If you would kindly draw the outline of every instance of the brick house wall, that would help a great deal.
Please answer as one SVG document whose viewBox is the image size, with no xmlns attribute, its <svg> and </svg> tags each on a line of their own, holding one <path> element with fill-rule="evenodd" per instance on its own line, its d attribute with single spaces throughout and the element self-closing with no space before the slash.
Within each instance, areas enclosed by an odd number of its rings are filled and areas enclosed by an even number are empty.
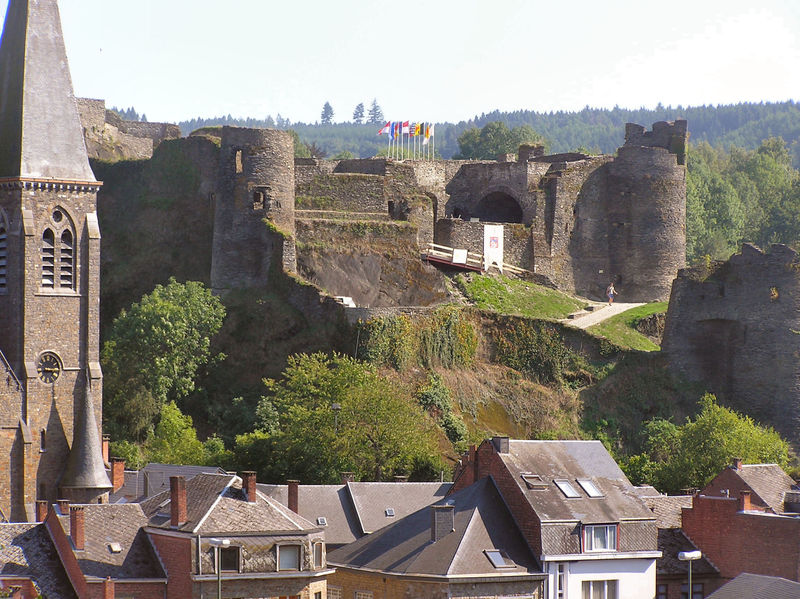
<svg viewBox="0 0 800 599">
<path fill-rule="evenodd" d="M 166 599 L 185 599 L 193 596 L 193 587 L 191 576 L 193 571 L 192 548 L 192 542 L 190 538 L 183 538 L 164 534 L 160 534 L 151 531 L 149 536 L 167 573 L 168 581 Z"/>
<path fill-rule="evenodd" d="M 682 510 L 683 531 L 704 554 L 719 570 L 722 578 L 731 579 L 743 572 L 786 578 L 790 580 L 800 580 L 800 519 L 753 512 L 740 512 L 740 499 L 700 496 L 694 496 L 692 508 Z"/>
</svg>

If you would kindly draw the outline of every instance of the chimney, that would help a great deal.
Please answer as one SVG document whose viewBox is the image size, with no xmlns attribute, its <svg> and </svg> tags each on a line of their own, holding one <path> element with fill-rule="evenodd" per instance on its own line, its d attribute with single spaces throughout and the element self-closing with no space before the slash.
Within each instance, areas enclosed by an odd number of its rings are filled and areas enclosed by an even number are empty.
<svg viewBox="0 0 800 599">
<path fill-rule="evenodd" d="M 65 516 L 69 514 L 70 501 L 67 499 L 59 499 L 57 502 L 60 514 Z"/>
<path fill-rule="evenodd" d="M 510 441 L 509 437 L 505 436 L 498 436 L 492 438 L 492 443 L 496 449 L 497 453 L 509 453 L 509 447 Z"/>
<path fill-rule="evenodd" d="M 445 504 L 441 505 L 431 505 L 431 541 L 435 542 L 443 538 L 450 533 L 454 531 L 454 504 Z"/>
<path fill-rule="evenodd" d="M 299 481 L 295 480 L 288 480 L 288 508 L 292 511 L 299 514 L 298 501 Z"/>
<path fill-rule="evenodd" d="M 111 466 L 111 475 L 112 491 L 115 492 L 119 490 L 124 485 L 125 479 L 125 461 L 123 458 L 111 458 L 110 464 Z"/>
<path fill-rule="evenodd" d="M 85 534 L 85 522 L 84 507 L 80 506 L 72 506 L 69 508 L 70 518 L 70 535 L 74 546 L 76 550 L 80 551 L 84 550 Z"/>
<path fill-rule="evenodd" d="M 408 482 L 408 478 L 410 478 L 406 475 L 395 475 L 393 478 L 394 482 L 403 483 Z"/>
<path fill-rule="evenodd" d="M 181 476 L 172 476 L 170 479 L 170 492 L 171 514 L 171 526 L 178 527 L 184 524 L 187 520 L 187 507 L 186 484 L 185 478 Z"/>
<path fill-rule="evenodd" d="M 737 470 L 741 471 L 742 470 L 743 460 L 742 458 L 734 458 L 733 460 L 732 469 Z"/>
<path fill-rule="evenodd" d="M 355 474 L 352 472 L 342 472 L 341 475 L 341 480 L 343 485 L 347 485 L 346 484 L 351 482 L 355 482 Z"/>
<path fill-rule="evenodd" d="M 104 582 L 103 587 L 103 594 L 102 599 L 115 599 L 115 585 L 113 580 L 109 577 L 107 577 Z"/>
<path fill-rule="evenodd" d="M 47 516 L 48 506 L 48 502 L 45 500 L 36 500 L 36 522 L 43 522 Z"/>
<path fill-rule="evenodd" d="M 110 435 L 102 435 L 102 457 L 105 464 L 109 464 L 109 455 L 110 439 Z"/>
<path fill-rule="evenodd" d="M 750 491 L 746 490 L 740 491 L 739 511 L 748 511 L 752 509 L 751 502 L 751 495 Z"/>
<path fill-rule="evenodd" d="M 250 503 L 255 503 L 257 499 L 257 489 L 256 485 L 257 481 L 256 472 L 252 471 L 244 471 L 242 473 L 243 489 L 247 496 L 247 501 Z"/>
</svg>

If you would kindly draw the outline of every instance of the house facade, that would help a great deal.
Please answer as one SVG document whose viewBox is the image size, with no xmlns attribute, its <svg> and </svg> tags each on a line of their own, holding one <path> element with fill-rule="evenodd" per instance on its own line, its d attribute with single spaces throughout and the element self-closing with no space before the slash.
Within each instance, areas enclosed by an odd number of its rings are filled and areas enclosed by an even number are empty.
<svg viewBox="0 0 800 599">
<path fill-rule="evenodd" d="M 580 597 L 611 599 L 638 599 L 656 596 L 656 559 L 661 556 L 657 543 L 658 535 L 655 516 L 637 496 L 634 488 L 599 441 L 517 441 L 502 437 L 496 437 L 468 450 L 456 473 L 453 490 L 458 491 L 487 476 L 493 478 L 526 541 L 547 575 L 545 595 L 548 599 L 562 599 Z"/>
</svg>

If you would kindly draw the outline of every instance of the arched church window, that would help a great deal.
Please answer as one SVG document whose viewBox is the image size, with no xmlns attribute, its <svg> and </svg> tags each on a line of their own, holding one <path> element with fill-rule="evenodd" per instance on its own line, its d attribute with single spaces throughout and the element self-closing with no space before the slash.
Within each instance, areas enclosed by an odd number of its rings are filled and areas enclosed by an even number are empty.
<svg viewBox="0 0 800 599">
<path fill-rule="evenodd" d="M 73 288 L 74 259 L 74 249 L 73 236 L 71 230 L 64 230 L 61 235 L 60 258 L 60 287 Z"/>
<path fill-rule="evenodd" d="M 48 228 L 43 232 L 42 255 L 42 288 L 54 288 L 55 284 L 55 239 L 54 232 Z"/>
<path fill-rule="evenodd" d="M 5 293 L 7 289 L 8 235 L 8 229 L 7 222 L 3 213 L 0 210 L 0 293 Z"/>
</svg>

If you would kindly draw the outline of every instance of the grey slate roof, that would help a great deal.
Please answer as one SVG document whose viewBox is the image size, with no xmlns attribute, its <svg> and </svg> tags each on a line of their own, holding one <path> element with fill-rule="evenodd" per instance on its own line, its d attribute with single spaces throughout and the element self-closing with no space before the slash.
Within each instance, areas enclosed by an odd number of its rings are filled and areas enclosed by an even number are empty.
<svg viewBox="0 0 800 599">
<path fill-rule="evenodd" d="M 110 503 L 141 501 L 156 494 L 169 489 L 171 476 L 183 476 L 187 481 L 200 473 L 227 474 L 222 468 L 210 466 L 187 466 L 167 464 L 151 463 L 139 470 L 125 470 L 125 483 L 119 490 L 110 494 L 109 499 Z"/>
<path fill-rule="evenodd" d="M 269 532 L 297 533 L 314 531 L 320 528 L 291 511 L 273 499 L 260 493 L 256 502 L 251 503 L 246 500 L 239 476 L 201 473 L 186 482 L 187 506 L 187 522 L 177 529 L 181 531 L 205 534 L 227 534 Z M 152 497 L 140 504 L 151 526 L 170 529 L 170 491 L 167 490 Z"/>
<path fill-rule="evenodd" d="M 139 504 L 88 504 L 83 506 L 85 522 L 85 550 L 74 552 L 84 575 L 102 578 L 111 577 L 117 579 L 162 579 L 166 576 L 156 556 L 153 548 L 143 528 L 148 522 Z M 66 535 L 70 534 L 70 519 L 68 515 L 59 516 L 59 521 Z M 118 543 L 121 549 L 118 553 L 113 552 L 109 545 L 113 543 Z"/>
<path fill-rule="evenodd" d="M 0 524 L 0 576 L 19 576 L 31 578 L 48 599 L 77 599 L 67 578 L 50 537 L 42 524 Z"/>
<path fill-rule="evenodd" d="M 662 553 L 662 557 L 656 560 L 657 574 L 677 575 L 688 576 L 688 563 L 677 558 L 678 554 L 683 551 L 694 551 L 698 549 L 686 535 L 680 529 L 672 528 L 658 528 L 658 548 Z M 718 575 L 718 569 L 704 555 L 699 560 L 695 560 L 692 565 L 693 575 Z"/>
<path fill-rule="evenodd" d="M 298 489 L 298 508 L 300 515 L 315 525 L 320 517 L 326 518 L 325 535 L 328 546 L 345 545 L 394 522 L 444 497 L 451 487 L 452 483 L 419 483 L 397 482 L 388 483 L 368 482 L 350 482 L 343 485 L 300 485 Z M 276 485 L 258 484 L 259 491 L 288 506 L 287 485 Z M 396 514 L 392 517 L 386 515 L 386 508 L 392 508 Z"/>
<path fill-rule="evenodd" d="M 654 495 L 650 496 L 641 496 L 643 503 L 655 514 L 657 525 L 659 529 L 677 528 L 682 528 L 682 508 L 692 508 L 692 495 L 675 496 L 659 495 Z"/>
<path fill-rule="evenodd" d="M 800 599 L 800 583 L 782 578 L 743 573 L 710 595 L 707 599 Z"/>
<path fill-rule="evenodd" d="M 509 453 L 497 453 L 537 514 L 542 521 L 578 521 L 584 523 L 611 523 L 634 519 L 655 520 L 655 516 L 638 497 L 635 489 L 600 441 L 531 441 L 509 440 Z M 591 499 L 578 484 L 577 479 L 590 479 L 604 496 Z M 568 480 L 579 494 L 578 498 L 568 498 L 554 484 L 554 480 Z M 541 488 L 531 488 L 523 478 L 523 474 L 539 475 L 546 484 Z"/>
<path fill-rule="evenodd" d="M 778 464 L 743 464 L 740 470 L 733 470 L 774 512 L 779 514 L 784 512 L 784 493 L 791 490 L 795 482 Z"/>
<path fill-rule="evenodd" d="M 10 0 L 0 47 L 0 130 L 0 177 L 25 177 L 88 182 L 94 182 L 95 178 L 90 168 L 70 75 L 56 0 Z"/>
<path fill-rule="evenodd" d="M 516 525 L 492 478 L 485 478 L 437 503 L 441 504 L 453 502 L 454 508 L 454 530 L 436 542 L 431 541 L 431 507 L 425 507 L 373 533 L 328 554 L 328 562 L 337 566 L 375 570 L 389 573 L 443 576 L 465 576 L 540 575 L 541 571 Z M 492 549 L 504 550 L 512 565 L 508 568 L 495 568 L 483 551 Z"/>
</svg>

